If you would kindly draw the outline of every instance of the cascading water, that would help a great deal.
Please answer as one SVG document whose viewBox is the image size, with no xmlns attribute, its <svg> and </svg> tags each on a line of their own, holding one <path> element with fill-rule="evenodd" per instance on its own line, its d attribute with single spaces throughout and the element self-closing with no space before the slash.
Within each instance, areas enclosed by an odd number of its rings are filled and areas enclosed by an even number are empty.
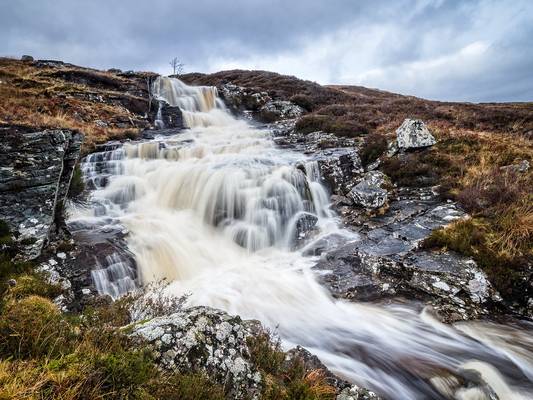
<svg viewBox="0 0 533 400">
<path fill-rule="evenodd" d="M 172 106 L 178 106 L 182 112 L 185 125 L 190 128 L 202 126 L 224 125 L 233 123 L 233 118 L 226 112 L 224 103 L 218 98 L 216 87 L 199 86 L 195 87 L 191 87 L 176 79 L 172 79 L 159 77 L 154 82 L 151 89 L 154 96 L 157 99 L 165 101 Z M 158 119 L 161 120 L 160 113 L 160 109 Z"/>
<path fill-rule="evenodd" d="M 287 347 L 300 344 L 316 354 L 331 369 L 345 378 L 372 387 L 389 399 L 485 399 L 477 387 L 465 388 L 447 395 L 442 381 L 463 376 L 466 369 L 478 370 L 501 399 L 524 399 L 533 397 L 532 345 L 527 324 L 507 326 L 477 322 L 454 327 L 440 324 L 426 312 L 420 313 L 403 305 L 381 306 L 335 300 L 318 282 L 311 268 L 315 259 L 304 256 L 298 247 L 298 225 L 307 218 L 316 223 L 316 240 L 333 232 L 349 241 L 358 239 L 355 235 L 338 228 L 336 219 L 329 210 L 327 192 L 321 184 L 317 165 L 300 154 L 276 148 L 268 133 L 233 118 L 225 109 L 214 88 L 190 87 L 176 79 L 160 78 L 153 84 L 154 95 L 182 108 L 189 130 L 178 135 L 130 144 L 88 157 L 83 169 L 95 190 L 91 195 L 97 205 L 91 218 L 117 219 L 129 230 L 128 247 L 134 254 L 138 265 L 137 280 L 142 284 L 166 279 L 171 282 L 168 289 L 178 295 L 189 293 L 189 304 L 213 306 L 244 317 L 257 319 L 278 332 Z M 99 279 L 113 279 L 110 273 L 99 273 Z M 109 284 L 99 283 L 104 293 Z M 128 274 L 115 266 L 113 271 Z"/>
</svg>

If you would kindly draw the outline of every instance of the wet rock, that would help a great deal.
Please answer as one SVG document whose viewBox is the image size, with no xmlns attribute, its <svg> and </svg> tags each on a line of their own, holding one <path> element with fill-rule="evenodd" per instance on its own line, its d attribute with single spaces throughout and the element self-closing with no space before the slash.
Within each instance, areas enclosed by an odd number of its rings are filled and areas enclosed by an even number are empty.
<svg viewBox="0 0 533 400">
<path fill-rule="evenodd" d="M 131 336 L 146 341 L 155 353 L 157 363 L 164 369 L 189 373 L 193 371 L 206 373 L 210 377 L 227 388 L 232 399 L 258 398 L 261 386 L 261 375 L 253 364 L 249 360 L 249 351 L 245 339 L 261 329 L 257 321 L 243 321 L 238 317 L 229 315 L 222 311 L 206 307 L 194 307 L 181 310 L 171 315 L 155 318 L 147 322 L 134 325 L 131 330 Z"/>
<path fill-rule="evenodd" d="M 485 315 L 500 303 L 499 296 L 489 283 L 485 275 L 472 260 L 449 252 L 436 253 L 418 249 L 419 243 L 434 230 L 466 215 L 452 203 L 441 203 L 436 195 L 429 189 L 402 189 L 397 192 L 385 214 L 373 216 L 358 212 L 351 222 L 358 227 L 359 240 L 346 244 L 326 253 L 322 251 L 314 254 L 323 254 L 316 267 L 321 273 L 321 278 L 332 294 L 338 297 L 363 301 L 372 301 L 395 298 L 405 298 L 431 304 L 445 321 L 461 320 Z M 341 216 L 344 209 L 348 209 L 345 219 L 354 215 L 352 207 L 341 207 Z M 377 175 L 369 179 L 377 184 L 382 179 Z"/>
<path fill-rule="evenodd" d="M 316 268 L 327 273 L 321 276 L 323 281 L 336 297 L 351 299 L 361 301 L 372 301 L 389 298 L 405 298 L 422 301 L 432 305 L 440 314 L 441 318 L 447 322 L 478 317 L 488 314 L 493 303 L 500 300 L 496 291 L 492 288 L 485 275 L 472 260 L 449 253 L 437 254 L 426 252 L 416 252 L 397 260 L 392 257 L 371 255 L 349 244 L 328 254 L 319 261 Z"/>
<path fill-rule="evenodd" d="M 331 206 L 335 209 L 339 208 L 341 206 L 352 206 L 353 204 L 353 200 L 347 196 L 333 195 L 330 198 Z"/>
<path fill-rule="evenodd" d="M 157 100 L 156 103 L 157 104 L 153 111 L 151 111 L 151 120 L 153 120 L 156 128 L 161 129 L 184 128 L 184 124 L 183 117 L 182 113 L 179 107 L 169 105 L 166 101 L 162 100 Z"/>
<path fill-rule="evenodd" d="M 295 238 L 296 242 L 300 241 L 308 237 L 311 232 L 315 229 L 318 218 L 314 214 L 308 213 L 301 213 L 297 219 L 295 223 Z"/>
<path fill-rule="evenodd" d="M 313 256 L 320 255 L 326 252 L 330 252 L 346 244 L 349 240 L 348 236 L 334 233 L 324 236 L 318 240 L 311 243 L 304 248 L 302 252 L 304 256 Z"/>
<path fill-rule="evenodd" d="M 382 187 L 385 183 L 387 178 L 384 174 L 378 171 L 372 171 L 365 174 L 360 182 L 355 186 L 351 190 L 347 195 L 353 200 L 354 204 L 367 209 L 379 209 L 386 205 L 388 198 L 388 191 Z"/>
<path fill-rule="evenodd" d="M 0 130 L 1 139 L 0 146 L 0 215 L 10 227 L 20 245 L 25 258 L 32 259 L 38 257 L 42 249 L 56 229 L 56 221 L 61 218 L 63 208 L 76 162 L 79 156 L 83 136 L 79 133 L 68 130 L 50 130 L 36 131 L 30 128 L 3 126 Z"/>
<path fill-rule="evenodd" d="M 269 125 L 269 129 L 274 137 L 274 140 L 282 138 L 287 136 L 293 133 L 297 119 L 290 119 L 286 120 L 277 121 Z M 290 144 L 290 141 L 285 141 L 285 144 Z"/>
<path fill-rule="evenodd" d="M 376 186 L 374 186 L 365 181 L 363 181 L 356 185 L 349 193 L 349 195 L 355 204 L 359 206 L 363 207 L 367 209 L 377 209 L 382 207 L 386 204 L 388 197 L 388 193 L 387 191 Z"/>
<path fill-rule="evenodd" d="M 436 141 L 432 134 L 429 131 L 423 121 L 415 119 L 405 119 L 401 126 L 396 130 L 397 138 L 397 144 L 400 149 L 409 149 L 426 147 L 434 145 Z"/>
<path fill-rule="evenodd" d="M 267 122 L 271 122 L 279 120 L 288 119 L 292 119 L 300 117 L 305 111 L 303 108 L 289 101 L 277 100 L 267 102 L 267 103 L 259 109 L 258 116 L 261 121 Z"/>
</svg>

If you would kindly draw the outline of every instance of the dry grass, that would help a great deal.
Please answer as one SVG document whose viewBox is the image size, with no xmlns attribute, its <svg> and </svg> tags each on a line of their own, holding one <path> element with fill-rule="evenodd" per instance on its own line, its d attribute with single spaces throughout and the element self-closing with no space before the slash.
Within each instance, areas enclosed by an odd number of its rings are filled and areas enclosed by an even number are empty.
<svg viewBox="0 0 533 400">
<path fill-rule="evenodd" d="M 433 154 L 446 159 L 446 163 L 434 163 L 432 171 L 439 176 L 435 183 L 440 183 L 444 197 L 454 199 L 473 217 L 469 220 L 455 223 L 444 229 L 435 231 L 424 245 L 429 248 L 447 248 L 472 257 L 487 273 L 489 278 L 505 299 L 524 307 L 532 295 L 527 283 L 531 278 L 531 267 L 533 260 L 533 169 L 521 173 L 508 165 L 517 165 L 521 160 L 533 161 L 533 141 L 523 136 L 512 136 L 486 131 L 452 131 L 440 129 L 436 131 L 440 142 L 425 154 Z M 431 160 L 438 160 L 438 157 L 428 158 L 431 166 Z"/>
<path fill-rule="evenodd" d="M 141 112 L 144 99 L 125 94 L 125 90 L 131 89 L 133 83 L 113 74 L 69 66 L 61 67 L 45 66 L 8 59 L 0 59 L 0 124 L 21 125 L 39 128 L 61 128 L 81 131 L 86 136 L 84 150 L 89 152 L 96 144 L 105 142 L 112 138 L 121 138 L 135 134 L 145 122 L 136 112 Z M 125 105 L 131 106 L 135 112 L 130 111 Z"/>
</svg>

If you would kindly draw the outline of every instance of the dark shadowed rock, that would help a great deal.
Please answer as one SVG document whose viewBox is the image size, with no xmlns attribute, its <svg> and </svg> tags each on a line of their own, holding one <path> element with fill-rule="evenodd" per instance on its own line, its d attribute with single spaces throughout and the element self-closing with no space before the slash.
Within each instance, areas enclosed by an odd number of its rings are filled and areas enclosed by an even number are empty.
<svg viewBox="0 0 533 400">
<path fill-rule="evenodd" d="M 32 56 L 28 55 L 22 55 L 21 60 L 21 61 L 30 62 L 34 61 L 34 58 Z"/>
<path fill-rule="evenodd" d="M 318 219 L 314 214 L 308 213 L 301 213 L 297 218 L 295 225 L 295 241 L 297 242 L 302 240 L 306 238 L 315 227 Z"/>
<path fill-rule="evenodd" d="M 181 111 L 178 106 L 173 106 L 169 105 L 166 101 L 162 100 L 157 100 L 154 109 L 151 113 L 151 120 L 153 120 L 155 125 L 158 129 L 183 128 L 184 127 L 183 116 Z"/>
<path fill-rule="evenodd" d="M 28 128 L 4 126 L 0 128 L 0 214 L 10 227 L 20 245 L 25 258 L 32 259 L 38 257 L 44 245 L 48 242 L 56 221 L 61 215 L 76 162 L 79 156 L 83 135 L 69 130 L 48 130 L 36 131 Z"/>
</svg>

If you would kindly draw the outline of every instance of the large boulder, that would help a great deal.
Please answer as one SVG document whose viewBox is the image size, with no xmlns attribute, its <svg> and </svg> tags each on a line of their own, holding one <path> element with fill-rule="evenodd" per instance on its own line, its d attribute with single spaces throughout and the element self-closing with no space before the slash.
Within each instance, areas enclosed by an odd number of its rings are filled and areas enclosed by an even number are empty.
<svg viewBox="0 0 533 400">
<path fill-rule="evenodd" d="M 38 131 L 30 128 L 10 126 L 1 126 L 0 131 L 0 218 L 7 223 L 22 249 L 21 253 L 28 259 L 33 259 L 39 256 L 44 245 L 48 242 L 55 223 L 61 215 L 76 163 L 79 157 L 83 136 L 75 131 L 60 129 L 55 130 L 51 129 Z"/>
<path fill-rule="evenodd" d="M 147 342 L 154 352 L 158 363 L 163 369 L 186 372 L 204 372 L 228 389 L 232 399 L 258 398 L 261 386 L 261 374 L 249 360 L 249 352 L 246 339 L 258 331 L 261 325 L 255 321 L 243 321 L 237 316 L 231 316 L 220 310 L 207 307 L 194 307 L 180 310 L 173 314 L 152 319 L 147 322 L 135 324 L 131 331 L 131 336 Z"/>
<path fill-rule="evenodd" d="M 349 148 L 341 148 L 337 149 L 327 149 L 318 153 L 315 157 L 318 163 L 321 176 L 327 184 L 332 193 L 338 195 L 347 195 L 354 183 L 354 181 L 363 171 L 363 167 L 357 151 Z"/>
<path fill-rule="evenodd" d="M 303 108 L 289 101 L 279 100 L 269 101 L 263 106 L 259 109 L 259 119 L 265 122 L 273 122 L 279 120 L 288 119 L 292 119 L 300 117 L 305 111 Z"/>
<path fill-rule="evenodd" d="M 416 119 L 405 119 L 401 126 L 396 130 L 397 138 L 397 144 L 399 149 L 408 149 L 421 148 L 431 146 L 437 142 L 426 126 L 423 121 Z"/>
<path fill-rule="evenodd" d="M 353 201 L 355 205 L 368 209 L 378 209 L 386 205 L 388 198 L 388 191 L 382 187 L 385 183 L 387 179 L 385 175 L 378 171 L 372 171 L 365 174 L 360 182 L 352 188 L 348 195 Z"/>
</svg>

